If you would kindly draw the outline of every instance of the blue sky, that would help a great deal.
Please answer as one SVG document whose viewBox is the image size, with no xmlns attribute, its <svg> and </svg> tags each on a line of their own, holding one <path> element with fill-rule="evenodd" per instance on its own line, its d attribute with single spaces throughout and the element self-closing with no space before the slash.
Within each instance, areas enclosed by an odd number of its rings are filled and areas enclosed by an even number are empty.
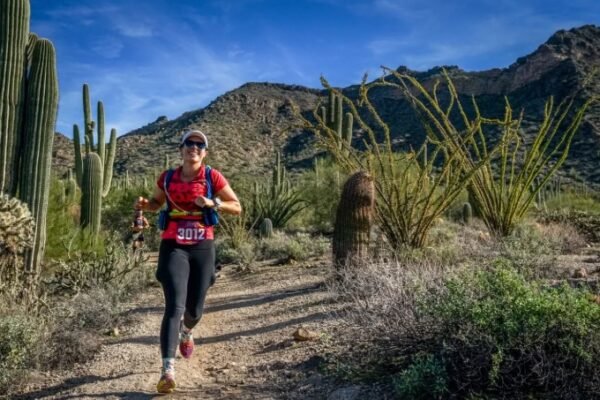
<svg viewBox="0 0 600 400">
<path fill-rule="evenodd" d="M 374 78 L 380 74 L 379 65 L 395 68 L 403 64 L 414 70 L 425 70 L 437 65 L 456 65 L 470 71 L 509 66 L 517 58 L 533 51 L 557 30 L 589 24 L 600 25 L 600 1 L 593 0 L 252 0 L 31 0 L 31 31 L 53 41 L 57 50 L 60 91 L 60 101 L 57 130 L 71 137 L 73 123 L 82 124 L 81 86 L 84 82 L 90 84 L 93 109 L 98 99 L 104 102 L 107 129 L 115 127 L 120 135 L 151 122 L 163 114 L 172 120 L 185 112 L 204 107 L 218 96 L 247 82 L 278 82 L 320 88 L 319 77 L 323 74 L 334 86 L 346 86 L 358 83 L 365 72 Z"/>
</svg>

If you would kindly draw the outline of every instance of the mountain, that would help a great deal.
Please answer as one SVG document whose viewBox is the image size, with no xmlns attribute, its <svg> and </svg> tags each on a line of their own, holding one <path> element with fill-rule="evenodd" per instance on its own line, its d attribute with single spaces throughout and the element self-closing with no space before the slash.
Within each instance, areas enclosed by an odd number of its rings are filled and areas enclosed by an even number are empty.
<svg viewBox="0 0 600 400">
<path fill-rule="evenodd" d="M 118 141 L 115 173 L 122 174 L 127 169 L 130 174 L 147 173 L 163 168 L 165 153 L 176 163 L 179 159 L 177 145 L 182 129 L 195 126 L 209 135 L 209 163 L 229 175 L 263 175 L 272 163 L 274 148 L 282 148 L 287 166 L 294 168 L 309 167 L 315 154 L 312 144 L 315 140 L 310 133 L 288 128 L 298 123 L 292 110 L 292 104 L 296 104 L 304 116 L 308 117 L 326 94 L 325 90 L 273 83 L 248 83 L 219 97 L 204 108 L 187 112 L 171 121 L 161 116 L 154 122 L 121 136 Z M 459 94 L 468 104 L 474 95 L 484 116 L 503 115 L 505 95 L 516 112 L 525 110 L 524 131 L 530 138 L 543 115 L 543 105 L 550 96 L 560 99 L 578 93 L 578 101 L 593 94 L 600 95 L 600 76 L 591 74 L 600 63 L 600 28 L 592 24 L 573 29 L 558 31 L 532 53 L 518 59 L 508 67 L 475 72 L 464 71 L 455 66 L 443 67 L 451 76 Z M 422 127 L 398 91 L 382 87 L 371 92 L 373 103 L 391 129 L 392 137 L 398 148 L 418 147 L 424 138 Z M 565 175 L 578 176 L 593 184 L 600 184 L 600 170 L 594 167 L 600 162 L 600 106 L 594 106 L 590 111 L 574 141 L 569 158 L 563 169 Z M 442 66 L 424 72 L 412 71 L 400 66 L 399 71 L 414 74 L 427 88 L 441 78 Z M 348 97 L 357 98 L 358 86 L 352 86 L 341 89 Z M 355 129 L 354 141 L 357 146 L 360 142 L 360 130 Z M 55 146 L 55 153 L 64 155 L 66 151 L 57 151 Z M 54 141 L 58 147 L 66 142 Z"/>
</svg>

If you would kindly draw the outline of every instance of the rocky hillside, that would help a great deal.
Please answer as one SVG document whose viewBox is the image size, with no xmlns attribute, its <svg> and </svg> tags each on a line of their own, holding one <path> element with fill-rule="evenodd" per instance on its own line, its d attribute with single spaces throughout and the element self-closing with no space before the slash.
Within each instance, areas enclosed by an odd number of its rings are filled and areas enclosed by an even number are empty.
<svg viewBox="0 0 600 400">
<path fill-rule="evenodd" d="M 209 163 L 229 174 L 242 173 L 253 175 L 264 173 L 272 161 L 274 148 L 283 148 L 288 167 L 308 167 L 315 152 L 311 145 L 313 138 L 309 133 L 291 129 L 296 122 L 290 105 L 293 101 L 305 115 L 309 115 L 325 92 L 319 89 L 269 83 L 248 83 L 217 98 L 205 108 L 187 112 L 171 122 L 161 116 L 154 122 L 120 137 L 115 171 L 118 175 L 128 169 L 130 174 L 147 173 L 163 167 L 165 154 L 169 154 L 171 160 L 178 161 L 177 145 L 180 132 L 186 127 L 197 127 L 208 133 L 210 144 Z M 504 108 L 504 96 L 508 97 L 515 110 L 523 109 L 528 118 L 524 124 L 526 134 L 533 135 L 543 112 L 543 104 L 550 95 L 559 99 L 579 91 L 596 66 L 600 66 L 600 28 L 591 24 L 567 31 L 560 30 L 530 55 L 520 58 L 507 68 L 468 73 L 456 67 L 447 67 L 460 94 L 466 99 L 475 96 L 484 115 L 500 115 Z M 372 92 L 372 100 L 386 122 L 390 125 L 393 137 L 399 148 L 419 145 L 423 137 L 422 129 L 398 91 L 382 88 Z M 600 160 L 600 106 L 591 110 L 575 141 L 565 170 L 571 175 L 578 175 L 591 182 L 600 184 L 600 171 L 595 167 Z M 427 86 L 440 77 L 441 66 L 425 72 L 410 71 L 401 66 L 399 70 L 414 74 Z M 600 93 L 600 76 L 596 73 L 580 97 Z M 65 154 L 73 151 L 55 150 L 55 154 L 64 156 L 54 160 L 65 164 Z M 343 90 L 350 97 L 356 97 L 357 87 L 348 87 Z M 56 141 L 55 148 L 68 142 L 62 139 Z M 355 131 L 355 141 L 359 142 L 360 131 Z"/>
</svg>

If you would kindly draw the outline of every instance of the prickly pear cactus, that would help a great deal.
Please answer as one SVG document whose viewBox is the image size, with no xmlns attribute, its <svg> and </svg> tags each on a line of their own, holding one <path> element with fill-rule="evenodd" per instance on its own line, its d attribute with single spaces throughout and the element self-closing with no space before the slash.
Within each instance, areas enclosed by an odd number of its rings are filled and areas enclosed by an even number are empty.
<svg viewBox="0 0 600 400">
<path fill-rule="evenodd" d="M 351 263 L 358 263 L 368 255 L 370 229 L 373 221 L 374 201 L 374 186 L 372 177 L 365 172 L 359 171 L 349 177 L 343 187 L 335 221 L 333 240 L 333 257 L 334 265 L 338 268 Z"/>
<path fill-rule="evenodd" d="M 34 220 L 26 204 L 15 198 L 12 198 L 7 195 L 0 195 L 0 266 L 3 266 L 5 260 L 21 253 L 26 249 L 31 248 L 33 242 L 35 225 Z"/>
</svg>

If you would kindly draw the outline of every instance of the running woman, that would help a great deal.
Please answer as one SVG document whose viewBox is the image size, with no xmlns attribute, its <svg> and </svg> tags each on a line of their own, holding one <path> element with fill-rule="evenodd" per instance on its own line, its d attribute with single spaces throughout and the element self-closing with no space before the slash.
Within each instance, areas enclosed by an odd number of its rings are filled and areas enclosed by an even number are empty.
<svg viewBox="0 0 600 400">
<path fill-rule="evenodd" d="M 213 226 L 205 226 L 201 210 L 212 209 L 221 212 L 237 215 L 241 214 L 241 205 L 236 195 L 223 175 L 215 169 L 210 169 L 213 198 L 207 198 L 206 168 L 203 162 L 208 152 L 208 141 L 206 135 L 199 130 L 190 130 L 183 133 L 179 146 L 183 164 L 174 171 L 165 191 L 165 178 L 167 171 L 162 172 L 152 196 L 148 199 L 140 197 L 134 202 L 134 208 L 146 211 L 158 211 L 166 201 L 171 211 L 169 221 L 162 234 L 156 276 L 163 289 L 165 301 L 165 308 L 160 331 L 160 344 L 162 359 L 161 375 L 157 387 L 158 393 L 171 393 L 175 388 L 175 354 L 177 345 L 183 358 L 190 358 L 194 348 L 194 343 L 192 330 L 199 322 L 202 316 L 205 298 L 215 270 L 215 251 Z"/>
</svg>

